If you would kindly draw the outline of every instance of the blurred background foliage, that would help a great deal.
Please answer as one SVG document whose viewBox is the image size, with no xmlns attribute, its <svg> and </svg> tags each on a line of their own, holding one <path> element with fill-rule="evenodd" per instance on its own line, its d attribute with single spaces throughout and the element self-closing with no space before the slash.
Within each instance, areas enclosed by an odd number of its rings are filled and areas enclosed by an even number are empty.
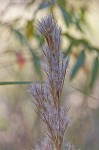
<svg viewBox="0 0 99 150">
<path fill-rule="evenodd" d="M 98 140 L 99 138 L 99 94 L 98 90 L 99 84 L 99 30 L 98 31 L 99 24 L 99 20 L 98 15 L 99 11 L 98 0 L 82 0 L 84 1 L 76 0 L 1 0 L 0 3 L 0 150 L 27 150 L 34 146 L 41 139 L 43 135 L 43 131 L 42 124 L 38 116 L 34 113 L 31 98 L 27 93 L 27 84 L 33 81 L 44 81 L 45 76 L 40 67 L 40 63 L 43 59 L 41 48 L 45 41 L 39 34 L 36 28 L 37 22 L 43 17 L 51 13 L 52 13 L 58 25 L 60 25 L 62 29 L 62 39 L 61 48 L 65 56 L 70 55 L 70 66 L 67 75 L 64 87 L 63 94 L 63 99 L 67 101 L 73 105 L 70 111 L 70 115 L 73 120 L 72 126 L 68 129 L 68 140 L 72 141 L 77 147 L 86 150 L 98 150 L 99 144 Z"/>
</svg>

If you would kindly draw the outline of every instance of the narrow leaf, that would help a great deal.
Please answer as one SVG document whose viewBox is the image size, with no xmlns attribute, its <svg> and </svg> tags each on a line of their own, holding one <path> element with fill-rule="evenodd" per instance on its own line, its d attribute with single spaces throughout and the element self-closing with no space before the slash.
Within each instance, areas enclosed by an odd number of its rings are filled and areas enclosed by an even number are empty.
<svg viewBox="0 0 99 150">
<path fill-rule="evenodd" d="M 50 2 L 46 2 L 45 4 L 44 2 L 40 4 L 38 10 L 46 8 L 50 6 L 52 4 Z"/>
<path fill-rule="evenodd" d="M 64 8 L 60 6 L 59 6 L 61 11 L 64 18 L 64 20 L 67 26 L 69 26 L 70 22 L 71 24 L 71 19 L 68 13 L 65 9 L 66 8 Z"/>
<path fill-rule="evenodd" d="M 85 59 L 85 52 L 83 51 L 82 50 L 78 57 L 76 64 L 74 66 L 71 74 L 70 79 L 73 79 L 77 73 L 79 69 L 83 66 Z"/>
<path fill-rule="evenodd" d="M 13 85 L 26 84 L 31 84 L 33 82 L 31 81 L 9 81 L 11 82 L 7 81 L 5 82 L 0 82 L 0 85 Z"/>
<path fill-rule="evenodd" d="M 35 69 L 37 72 L 38 73 L 40 74 L 38 75 L 41 75 L 40 65 L 39 61 L 40 63 L 39 59 L 40 58 L 36 55 L 31 47 L 23 34 L 19 31 L 15 29 L 13 29 L 13 30 L 15 34 L 18 38 L 18 40 L 22 43 L 20 44 L 25 44 L 32 55 L 32 59 L 34 63 Z M 42 76 L 40 76 L 40 77 L 41 77 Z"/>
<path fill-rule="evenodd" d="M 69 54 L 71 53 L 73 45 L 73 41 L 72 40 L 68 47 L 66 51 L 64 53 L 64 57 L 65 57 Z"/>
<path fill-rule="evenodd" d="M 24 36 L 20 31 L 16 29 L 12 29 L 12 31 L 13 31 L 15 35 L 18 39 L 23 46 L 26 42 L 26 40 Z"/>
<path fill-rule="evenodd" d="M 64 7 L 65 7 L 67 2 L 65 1 L 67 0 L 57 0 L 59 6 Z"/>
<path fill-rule="evenodd" d="M 99 61 L 97 56 L 94 61 L 91 73 L 91 77 L 90 84 L 90 88 L 92 88 L 94 84 L 96 78 L 99 70 Z"/>
<path fill-rule="evenodd" d="M 28 21 L 25 29 L 26 37 L 29 39 L 33 38 L 34 30 L 33 25 L 33 21 L 31 20 L 32 21 Z"/>
<path fill-rule="evenodd" d="M 36 54 L 35 56 L 35 53 L 32 52 L 32 58 L 34 62 L 35 69 L 38 74 L 41 75 L 40 62 L 39 58 Z"/>
</svg>

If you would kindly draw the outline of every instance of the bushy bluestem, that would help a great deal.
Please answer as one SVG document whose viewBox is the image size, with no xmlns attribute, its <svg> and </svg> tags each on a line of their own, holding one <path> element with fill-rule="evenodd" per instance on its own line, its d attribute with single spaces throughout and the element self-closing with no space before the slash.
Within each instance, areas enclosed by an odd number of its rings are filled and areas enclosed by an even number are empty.
<svg viewBox="0 0 99 150">
<path fill-rule="evenodd" d="M 43 83 L 39 83 L 37 82 L 30 85 L 29 92 L 33 96 L 34 100 L 33 101 L 35 105 L 39 108 L 40 112 L 40 114 L 39 114 L 41 118 L 45 123 L 47 127 L 47 136 L 41 144 L 40 146 L 36 146 L 36 150 L 74 150 L 74 146 L 71 144 L 66 143 L 65 148 L 64 145 L 64 138 L 66 129 L 70 122 L 70 120 L 68 117 L 68 112 L 70 107 L 68 106 L 65 107 L 61 106 L 61 98 L 64 81 L 66 72 L 68 68 L 69 61 L 69 57 L 64 58 L 63 54 L 60 50 L 61 34 L 61 28 L 56 26 L 57 25 L 53 18 L 52 14 L 45 17 L 39 21 L 38 20 L 38 25 L 37 27 L 40 32 L 44 37 L 46 41 L 46 45 L 42 46 L 42 51 L 44 55 L 45 59 L 43 64 L 42 65 L 43 70 L 46 72 L 47 76 L 46 81 Z"/>
</svg>

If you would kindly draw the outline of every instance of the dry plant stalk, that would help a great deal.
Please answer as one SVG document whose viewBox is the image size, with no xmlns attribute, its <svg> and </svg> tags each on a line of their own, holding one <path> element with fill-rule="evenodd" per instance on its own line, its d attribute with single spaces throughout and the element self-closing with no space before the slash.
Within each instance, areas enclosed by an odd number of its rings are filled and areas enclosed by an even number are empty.
<svg viewBox="0 0 99 150">
<path fill-rule="evenodd" d="M 64 137 L 66 129 L 70 122 L 70 121 L 67 115 L 70 107 L 66 107 L 61 106 L 61 98 L 64 81 L 69 62 L 69 57 L 64 58 L 64 57 L 60 50 L 61 34 L 61 28 L 57 26 L 56 22 L 54 20 L 52 15 L 48 15 L 50 16 L 45 17 L 39 21 L 38 20 L 38 25 L 37 27 L 40 32 L 44 37 L 46 40 L 46 44 L 42 49 L 43 53 L 45 57 L 45 62 L 42 66 L 47 75 L 47 80 L 43 83 L 34 83 L 30 85 L 29 92 L 33 97 L 36 100 L 33 100 L 34 104 L 39 108 L 40 112 L 40 114 L 38 114 L 45 123 L 47 127 L 47 135 L 43 142 L 42 141 L 40 146 L 36 146 L 36 150 L 73 150 L 75 149 L 73 145 L 68 143 L 64 142 Z M 64 143 L 66 143 L 65 145 L 64 147 Z"/>
</svg>

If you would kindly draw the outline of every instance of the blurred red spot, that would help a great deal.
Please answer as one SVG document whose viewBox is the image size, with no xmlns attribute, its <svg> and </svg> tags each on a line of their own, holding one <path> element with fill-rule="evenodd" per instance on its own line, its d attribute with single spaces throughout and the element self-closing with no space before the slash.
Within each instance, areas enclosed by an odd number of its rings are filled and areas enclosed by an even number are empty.
<svg viewBox="0 0 99 150">
<path fill-rule="evenodd" d="M 21 52 L 16 52 L 16 54 L 17 62 L 20 68 L 22 69 L 24 66 L 26 62 L 26 60 L 23 53 Z"/>
</svg>

